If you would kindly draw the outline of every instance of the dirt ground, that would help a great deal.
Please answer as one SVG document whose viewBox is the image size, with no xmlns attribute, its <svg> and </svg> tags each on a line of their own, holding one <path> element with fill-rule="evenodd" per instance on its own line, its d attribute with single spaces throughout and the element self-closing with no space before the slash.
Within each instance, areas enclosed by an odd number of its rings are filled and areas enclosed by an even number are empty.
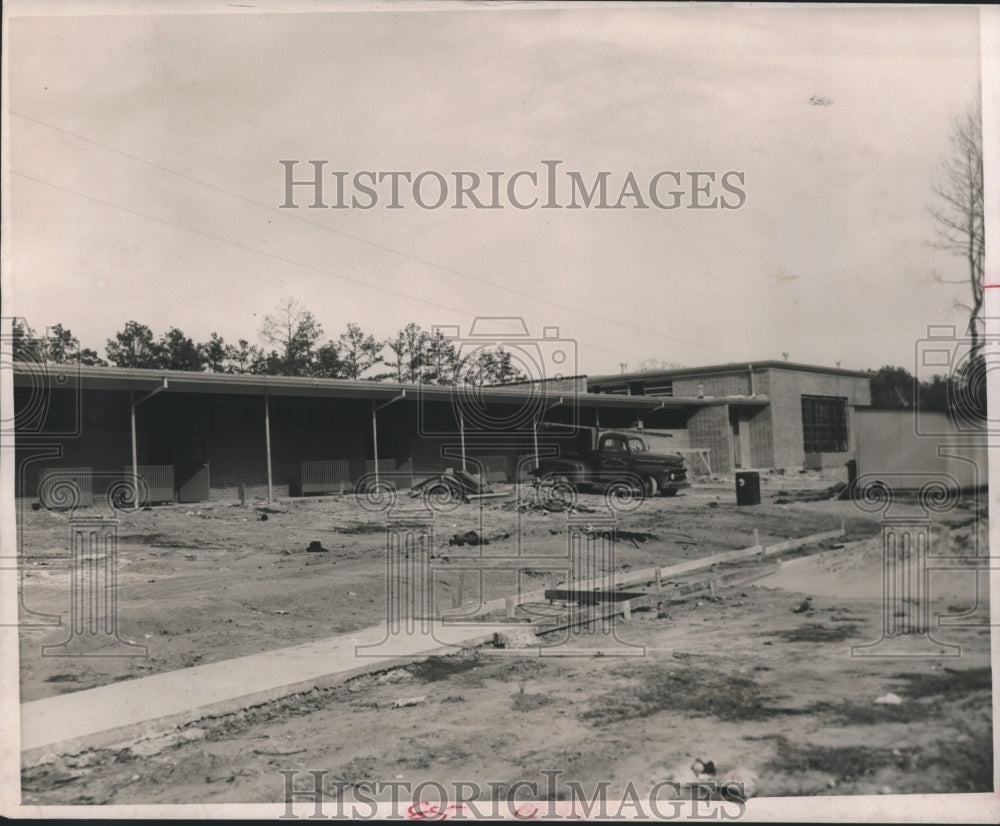
<svg viewBox="0 0 1000 826">
<path fill-rule="evenodd" d="M 485 649 L 390 670 L 187 727 L 171 739 L 117 751 L 99 750 L 29 768 L 23 774 L 24 803 L 275 802 L 284 794 L 282 770 L 325 770 L 329 785 L 398 780 L 452 782 L 458 778 L 506 789 L 520 780 L 536 783 L 549 797 L 566 798 L 569 779 L 590 790 L 606 779 L 612 798 L 629 781 L 647 788 L 661 780 L 692 780 L 692 760 L 713 761 L 715 779 L 743 777 L 757 796 L 988 791 L 993 777 L 989 627 L 950 628 L 935 635 L 964 647 L 958 660 L 851 658 L 851 646 L 878 640 L 884 620 L 880 595 L 881 554 L 876 517 L 825 496 L 829 477 L 762 475 L 762 505 L 737 508 L 731 479 L 697 486 L 675 498 L 651 500 L 619 518 L 619 529 L 646 535 L 643 541 L 618 541 L 616 562 L 621 571 L 688 560 L 751 545 L 755 527 L 764 544 L 847 526 L 846 548 L 789 564 L 772 577 L 644 611 L 613 625 L 620 638 L 645 646 L 645 656 L 530 657 Z M 63 627 L 24 628 L 21 649 L 22 701 L 323 638 L 384 621 L 385 555 L 382 517 L 362 511 L 351 497 L 325 497 L 243 507 L 226 503 L 159 507 L 125 516 L 120 527 L 120 634 L 149 648 L 147 659 L 123 660 L 41 658 L 40 646 L 65 640 L 69 598 L 68 563 L 69 526 L 66 514 L 22 510 L 23 616 L 62 615 Z M 525 552 L 558 554 L 565 548 L 566 514 L 525 513 L 496 501 L 481 509 L 468 505 L 436 518 L 436 552 L 448 554 L 452 535 L 475 529 L 502 552 L 514 550 L 519 531 Z M 986 512 L 971 508 L 944 514 L 933 527 L 937 553 L 962 553 L 985 539 Z M 933 612 L 954 614 L 974 604 L 976 577 L 957 570 L 932 576 Z M 496 573 L 487 578 L 486 600 L 514 592 L 511 575 Z M 573 637 L 579 647 L 606 647 L 592 626 Z M 555 789 L 547 792 L 545 770 L 561 772 Z M 599 510 L 600 496 L 581 496 L 580 504 Z M 416 696 L 421 702 L 397 709 L 395 701 Z M 317 540 L 328 552 L 305 552 Z M 891 692 L 899 703 L 874 703 Z M 542 573 L 527 588 L 546 585 Z"/>
</svg>

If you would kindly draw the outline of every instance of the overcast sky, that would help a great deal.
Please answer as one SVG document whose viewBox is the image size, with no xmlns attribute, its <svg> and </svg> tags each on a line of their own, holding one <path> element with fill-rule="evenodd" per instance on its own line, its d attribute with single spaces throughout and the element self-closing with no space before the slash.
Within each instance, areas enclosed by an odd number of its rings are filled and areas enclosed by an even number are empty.
<svg viewBox="0 0 1000 826">
<path fill-rule="evenodd" d="M 931 170 L 946 150 L 951 120 L 976 96 L 980 75 L 977 8 L 530 8 L 515 6 L 427 12 L 69 16 L 14 17 L 9 28 L 9 313 L 25 316 L 36 329 L 60 322 L 103 355 L 105 340 L 132 318 L 162 332 L 174 325 L 200 341 L 213 332 L 258 343 L 262 317 L 289 295 L 310 308 L 333 338 L 351 321 L 382 338 L 409 322 L 469 326 L 476 316 L 523 316 L 533 335 L 552 325 L 579 344 L 577 372 L 599 375 L 652 358 L 688 366 L 772 358 L 856 368 L 913 364 L 914 345 L 929 325 L 965 321 L 951 303 L 967 292 L 932 280 L 965 278 L 963 261 L 931 247 Z M 545 171 L 542 160 L 561 160 L 559 175 L 576 170 L 588 183 L 605 170 L 612 204 L 631 171 L 643 191 L 659 171 L 741 172 L 746 203 L 736 209 L 687 209 L 637 209 L 634 197 L 621 209 L 450 209 L 421 209 L 403 183 L 403 209 L 385 209 L 386 183 L 373 209 L 305 209 L 312 199 L 298 189 L 299 210 L 285 210 L 283 160 L 328 161 L 325 172 L 389 171 L 490 172 Z"/>
</svg>

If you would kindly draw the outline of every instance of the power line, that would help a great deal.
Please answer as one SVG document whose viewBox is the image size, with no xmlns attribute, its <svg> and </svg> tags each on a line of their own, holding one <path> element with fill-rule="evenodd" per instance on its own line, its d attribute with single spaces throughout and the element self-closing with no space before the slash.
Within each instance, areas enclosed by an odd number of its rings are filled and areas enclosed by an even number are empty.
<svg viewBox="0 0 1000 826">
<path fill-rule="evenodd" d="M 11 114 L 129 159 L 252 205 L 257 206 L 307 224 L 431 268 L 479 283 L 557 308 L 576 313 L 586 317 L 636 332 L 721 353 L 739 355 L 732 351 L 684 339 L 616 320 L 569 305 L 557 302 L 416 256 L 401 250 L 312 221 L 298 214 L 283 210 L 172 169 L 103 143 L 22 113 L 12 110 Z M 594 349 L 623 354 L 619 352 L 594 346 Z"/>
<path fill-rule="evenodd" d="M 56 190 L 92 201 L 96 203 L 202 237 L 222 243 L 284 263 L 299 267 L 362 286 L 367 287 L 409 300 L 423 303 L 447 311 L 474 318 L 478 315 L 473 313 L 366 281 L 361 280 L 253 247 L 145 213 L 19 172 L 11 170 L 11 174 Z M 619 355 L 636 355 L 588 344 L 583 346 Z"/>
</svg>

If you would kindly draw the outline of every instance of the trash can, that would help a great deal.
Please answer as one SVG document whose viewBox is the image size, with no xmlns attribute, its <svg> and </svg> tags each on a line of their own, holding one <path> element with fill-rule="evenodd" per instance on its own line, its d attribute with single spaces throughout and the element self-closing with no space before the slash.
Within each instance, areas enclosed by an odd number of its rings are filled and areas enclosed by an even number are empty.
<svg viewBox="0 0 1000 826">
<path fill-rule="evenodd" d="M 852 499 L 856 498 L 857 479 L 858 474 L 857 469 L 857 462 L 854 458 L 846 463 L 848 479 L 847 488 L 838 499 Z"/>
<path fill-rule="evenodd" d="M 737 505 L 741 506 L 756 505 L 760 505 L 760 477 L 758 472 L 747 471 L 749 472 L 738 472 L 736 475 L 736 493 Z"/>
</svg>

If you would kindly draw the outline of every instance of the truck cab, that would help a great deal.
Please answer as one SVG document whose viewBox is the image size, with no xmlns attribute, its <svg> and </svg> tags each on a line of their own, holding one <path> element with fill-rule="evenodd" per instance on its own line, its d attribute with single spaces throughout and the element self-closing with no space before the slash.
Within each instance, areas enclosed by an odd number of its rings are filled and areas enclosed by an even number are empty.
<svg viewBox="0 0 1000 826">
<path fill-rule="evenodd" d="M 599 440 L 595 455 L 596 463 L 596 476 L 599 481 L 608 482 L 622 478 L 628 471 L 634 456 L 646 452 L 646 446 L 642 439 L 624 434 L 611 432 L 603 434 Z"/>
<path fill-rule="evenodd" d="M 595 449 L 568 453 L 561 457 L 543 460 L 535 474 L 541 479 L 557 484 L 571 485 L 575 487 L 595 487 L 604 488 L 610 485 L 627 485 L 643 496 L 673 496 L 681 489 L 689 486 L 683 458 L 680 454 L 657 454 L 650 452 L 644 440 L 639 436 L 623 432 L 607 431 L 599 435 Z"/>
</svg>

